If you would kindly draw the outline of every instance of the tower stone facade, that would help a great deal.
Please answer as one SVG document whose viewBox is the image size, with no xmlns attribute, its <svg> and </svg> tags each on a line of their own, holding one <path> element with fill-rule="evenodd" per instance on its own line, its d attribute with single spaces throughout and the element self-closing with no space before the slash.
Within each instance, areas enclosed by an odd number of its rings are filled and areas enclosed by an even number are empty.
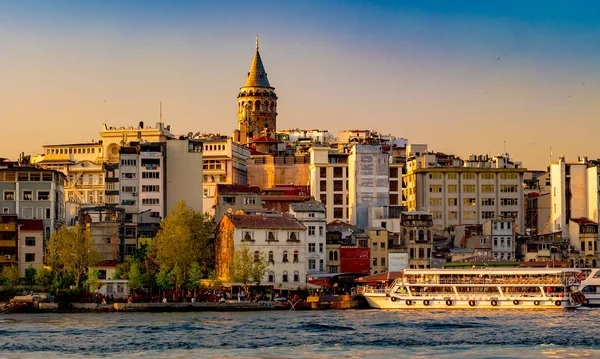
<svg viewBox="0 0 600 359">
<path fill-rule="evenodd" d="M 270 85 L 268 78 L 259 53 L 258 38 L 257 36 L 255 55 L 247 77 L 245 85 L 241 87 L 238 96 L 238 129 L 234 131 L 233 137 L 236 142 L 244 144 L 251 142 L 253 138 L 268 136 L 276 131 L 277 103 L 277 96 L 275 92 L 275 88 Z"/>
</svg>

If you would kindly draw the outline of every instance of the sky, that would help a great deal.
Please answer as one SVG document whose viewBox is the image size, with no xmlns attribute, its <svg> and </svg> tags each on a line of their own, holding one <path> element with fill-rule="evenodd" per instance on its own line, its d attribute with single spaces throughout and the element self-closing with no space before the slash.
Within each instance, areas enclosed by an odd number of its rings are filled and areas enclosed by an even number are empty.
<svg viewBox="0 0 600 359">
<path fill-rule="evenodd" d="M 600 157 L 597 141 L 600 125 L 600 1 L 458 1 L 266 1 L 157 1 L 151 0 L 55 1 L 0 1 L 0 104 L 1 108 L 0 157 L 16 159 L 19 153 L 39 154 L 44 144 L 77 143 L 98 140 L 103 122 L 111 126 L 135 126 L 140 121 L 153 125 L 159 120 L 159 102 L 163 104 L 163 120 L 176 133 L 200 132 L 230 134 L 237 126 L 237 93 L 244 82 L 255 51 L 255 35 L 260 36 L 260 51 L 269 79 L 278 96 L 277 128 L 327 129 L 335 134 L 341 129 L 370 129 L 408 139 L 409 143 L 428 144 L 428 149 L 457 155 L 510 153 L 512 159 L 538 171 L 565 154 L 567 161 L 576 161 L 578 156 Z"/>
</svg>

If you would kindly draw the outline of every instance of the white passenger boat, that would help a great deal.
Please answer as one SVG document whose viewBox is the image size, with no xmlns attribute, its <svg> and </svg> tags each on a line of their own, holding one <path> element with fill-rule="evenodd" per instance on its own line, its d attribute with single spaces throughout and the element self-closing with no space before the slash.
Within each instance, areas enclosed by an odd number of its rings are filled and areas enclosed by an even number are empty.
<svg viewBox="0 0 600 359">
<path fill-rule="evenodd" d="M 405 269 L 402 273 L 388 288 L 380 289 L 365 287 L 360 289 L 371 308 L 388 309 L 412 309 L 416 308 L 429 309 L 497 308 L 523 309 L 528 308 L 574 308 L 579 306 L 586 300 L 579 290 L 581 273 L 578 269 L 556 268 L 490 268 L 486 269 Z"/>
<path fill-rule="evenodd" d="M 581 269 L 583 279 L 580 286 L 580 290 L 585 296 L 584 305 L 592 307 L 593 306 L 600 306 L 600 268 L 593 268 L 591 269 Z"/>
</svg>

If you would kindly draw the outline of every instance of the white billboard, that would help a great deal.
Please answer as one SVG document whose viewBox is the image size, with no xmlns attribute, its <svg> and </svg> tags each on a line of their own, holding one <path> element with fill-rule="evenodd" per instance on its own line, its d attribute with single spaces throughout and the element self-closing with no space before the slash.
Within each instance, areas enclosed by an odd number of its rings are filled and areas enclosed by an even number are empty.
<svg viewBox="0 0 600 359">
<path fill-rule="evenodd" d="M 408 253 L 389 253 L 388 255 L 389 271 L 400 271 L 409 267 L 409 262 Z"/>
</svg>

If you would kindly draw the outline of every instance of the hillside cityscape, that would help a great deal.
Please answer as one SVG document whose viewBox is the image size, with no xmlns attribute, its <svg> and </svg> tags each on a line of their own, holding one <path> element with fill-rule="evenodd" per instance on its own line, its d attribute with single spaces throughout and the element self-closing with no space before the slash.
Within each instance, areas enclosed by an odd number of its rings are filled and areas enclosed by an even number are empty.
<svg viewBox="0 0 600 359">
<path fill-rule="evenodd" d="M 470 155 L 466 158 L 431 150 L 426 144 L 369 129 L 377 123 L 365 123 L 365 128 L 342 130 L 335 134 L 325 129 L 279 129 L 277 125 L 279 95 L 262 61 L 257 37 L 255 52 L 245 81 L 237 96 L 237 125 L 229 135 L 175 129 L 162 121 L 162 109 L 158 123 L 99 124 L 100 141 L 46 144 L 40 154 L 23 154 L 17 159 L 0 159 L 0 267 L 16 267 L 24 279 L 28 268 L 43 269 L 48 242 L 61 227 L 80 226 L 89 235 L 92 246 L 101 258 L 95 266 L 105 295 L 127 296 L 127 281 L 116 278 L 117 267 L 151 243 L 161 229 L 161 223 L 184 200 L 191 210 L 210 215 L 210 266 L 219 280 L 228 280 L 234 250 L 243 245 L 252 253 L 264 254 L 268 264 L 261 281 L 282 288 L 306 287 L 312 278 L 337 273 L 377 274 L 409 268 L 440 268 L 446 263 L 457 263 L 525 262 L 527 266 L 598 267 L 598 228 L 600 201 L 600 161 L 583 156 L 573 160 L 561 156 L 546 168 L 528 169 L 507 153 Z"/>
</svg>

